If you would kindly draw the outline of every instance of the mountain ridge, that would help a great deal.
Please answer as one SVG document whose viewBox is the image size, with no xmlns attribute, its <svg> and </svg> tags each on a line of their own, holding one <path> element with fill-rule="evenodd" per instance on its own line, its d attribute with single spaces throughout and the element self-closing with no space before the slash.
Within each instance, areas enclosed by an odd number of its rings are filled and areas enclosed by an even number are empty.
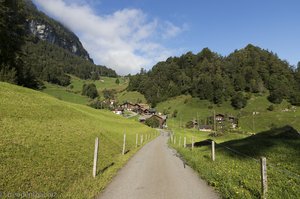
<svg viewBox="0 0 300 199">
<path fill-rule="evenodd" d="M 25 0 L 25 4 L 26 22 L 27 22 L 26 26 L 27 31 L 35 37 L 43 41 L 46 41 L 52 44 L 54 44 L 67 50 L 71 53 L 78 56 L 88 60 L 93 63 L 93 61 L 90 57 L 88 52 L 83 46 L 80 40 L 75 33 L 74 33 L 65 26 L 59 22 L 53 19 L 41 11 L 37 9 L 37 8 L 31 0 Z"/>
</svg>

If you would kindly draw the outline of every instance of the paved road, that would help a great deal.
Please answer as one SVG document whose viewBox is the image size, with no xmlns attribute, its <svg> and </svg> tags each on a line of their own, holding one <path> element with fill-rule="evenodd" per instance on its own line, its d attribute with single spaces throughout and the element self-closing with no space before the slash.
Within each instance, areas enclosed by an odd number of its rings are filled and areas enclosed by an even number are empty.
<svg viewBox="0 0 300 199">
<path fill-rule="evenodd" d="M 97 199 L 195 199 L 199 198 L 204 199 L 212 199 L 219 198 L 215 191 L 202 180 L 201 180 L 193 170 L 187 166 L 184 166 L 183 162 L 177 157 L 174 151 L 168 148 L 167 143 L 167 134 L 161 131 L 162 135 L 146 145 L 121 169 L 117 175 L 104 191 Z"/>
</svg>

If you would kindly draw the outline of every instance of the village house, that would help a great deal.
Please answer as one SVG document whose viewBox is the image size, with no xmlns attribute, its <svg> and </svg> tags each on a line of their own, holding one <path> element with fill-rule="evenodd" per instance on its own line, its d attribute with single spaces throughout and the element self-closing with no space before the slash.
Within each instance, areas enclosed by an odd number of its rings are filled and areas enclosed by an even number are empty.
<svg viewBox="0 0 300 199">
<path fill-rule="evenodd" d="M 216 120 L 217 127 L 222 128 L 223 128 L 227 121 L 231 126 L 233 128 L 237 128 L 238 126 L 238 119 L 235 117 L 231 115 L 220 114 L 220 113 L 215 115 L 215 120 Z M 214 117 L 213 116 L 209 116 L 211 117 L 208 117 L 208 121 L 211 121 L 208 123 L 213 125 L 214 121 Z"/>
<path fill-rule="evenodd" d="M 136 110 L 140 107 L 139 106 L 138 104 L 134 104 L 129 102 L 126 102 L 121 105 L 119 106 L 125 110 L 132 111 Z"/>
<path fill-rule="evenodd" d="M 113 113 L 114 113 L 118 115 L 122 115 L 124 113 L 124 109 L 120 107 L 115 109 L 114 108 Z"/>
</svg>

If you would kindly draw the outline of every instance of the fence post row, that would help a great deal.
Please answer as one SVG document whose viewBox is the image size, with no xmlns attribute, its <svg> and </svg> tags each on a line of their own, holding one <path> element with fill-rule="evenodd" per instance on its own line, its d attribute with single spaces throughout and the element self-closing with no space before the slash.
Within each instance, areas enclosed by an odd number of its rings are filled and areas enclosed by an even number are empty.
<svg viewBox="0 0 300 199">
<path fill-rule="evenodd" d="M 136 133 L 136 149 L 138 146 L 138 133 Z"/>
<path fill-rule="evenodd" d="M 93 169 L 93 175 L 94 179 L 96 176 L 97 164 L 98 150 L 98 143 L 99 145 L 98 137 L 96 137 L 95 142 L 94 156 Z"/>
</svg>

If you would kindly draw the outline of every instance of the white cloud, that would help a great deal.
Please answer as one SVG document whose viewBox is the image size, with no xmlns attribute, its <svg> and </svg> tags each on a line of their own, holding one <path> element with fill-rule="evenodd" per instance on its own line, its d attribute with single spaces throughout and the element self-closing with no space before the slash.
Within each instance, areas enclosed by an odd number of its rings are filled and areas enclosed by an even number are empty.
<svg viewBox="0 0 300 199">
<path fill-rule="evenodd" d="M 149 68 L 157 62 L 163 60 L 172 55 L 174 51 L 163 46 L 160 41 L 163 39 L 173 38 L 184 30 L 168 21 L 167 22 L 156 19 L 149 20 L 149 18 L 142 10 L 136 9 L 125 9 L 119 10 L 109 15 L 97 15 L 89 5 L 95 1 L 91 0 L 77 0 L 73 1 L 67 0 L 34 0 L 44 11 L 64 24 L 78 35 L 82 43 L 96 63 L 105 65 L 114 69 L 120 74 L 137 73 L 141 67 Z"/>
</svg>

